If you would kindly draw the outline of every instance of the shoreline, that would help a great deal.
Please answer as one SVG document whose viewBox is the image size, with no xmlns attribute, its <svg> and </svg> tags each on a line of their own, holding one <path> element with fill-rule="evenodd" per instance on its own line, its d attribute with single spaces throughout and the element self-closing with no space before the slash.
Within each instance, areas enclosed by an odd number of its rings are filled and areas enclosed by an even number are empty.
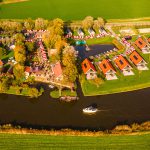
<svg viewBox="0 0 150 150">
<path fill-rule="evenodd" d="M 51 130 L 45 129 L 41 129 L 27 128 L 23 128 L 20 126 L 12 126 L 11 124 L 1 125 L 0 128 L 0 134 L 12 134 L 29 135 L 42 135 L 59 136 L 87 136 L 92 137 L 92 136 L 96 137 L 101 136 L 112 136 L 129 135 L 137 135 L 150 134 L 150 121 L 148 121 L 140 124 L 134 123 L 130 125 L 118 125 L 113 128 L 114 129 L 108 130 L 103 130 L 105 131 L 100 130 L 96 131 L 84 130 L 83 131 L 79 130 L 66 128 L 57 130 L 55 129 L 49 129 Z"/>
<path fill-rule="evenodd" d="M 126 89 L 128 90 L 124 90 L 119 92 L 107 92 L 104 94 L 95 94 L 93 95 L 89 94 L 91 95 L 84 94 L 84 93 L 83 91 L 84 96 L 92 97 L 93 96 L 101 96 L 110 95 L 117 94 L 130 92 L 134 92 L 135 90 L 135 92 L 140 90 L 144 90 L 145 89 L 150 88 L 150 85 L 146 86 L 140 88 L 136 88 L 131 90 Z"/>
</svg>

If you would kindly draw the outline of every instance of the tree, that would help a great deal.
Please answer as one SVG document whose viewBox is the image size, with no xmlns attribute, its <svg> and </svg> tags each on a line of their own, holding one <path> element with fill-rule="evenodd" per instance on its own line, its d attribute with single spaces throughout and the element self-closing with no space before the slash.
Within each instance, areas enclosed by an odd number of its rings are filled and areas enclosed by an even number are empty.
<svg viewBox="0 0 150 150">
<path fill-rule="evenodd" d="M 103 27 L 105 23 L 104 19 L 99 17 L 99 18 L 96 19 L 98 20 L 94 20 L 93 27 L 93 28 L 95 31 L 99 30 L 99 29 L 102 25 Z"/>
<path fill-rule="evenodd" d="M 88 16 L 82 21 L 82 25 L 83 29 L 87 30 L 88 29 L 92 27 L 93 25 L 93 21 L 94 21 L 93 17 L 89 16 Z"/>
<path fill-rule="evenodd" d="M 26 59 L 26 52 L 25 48 L 23 44 L 17 44 L 14 50 L 14 52 L 15 60 L 19 63 L 23 65 L 25 63 Z"/>
<path fill-rule="evenodd" d="M 48 22 L 49 21 L 42 19 L 44 18 L 39 18 L 35 20 L 35 29 L 38 30 L 43 30 L 47 28 Z"/>
<path fill-rule="evenodd" d="M 26 42 L 25 45 L 27 49 L 29 52 L 33 52 L 35 49 L 35 43 L 33 42 Z"/>
<path fill-rule="evenodd" d="M 6 52 L 6 49 L 5 49 L 1 47 L 0 48 L 0 59 L 3 59 L 1 58 L 7 54 Z"/>
<path fill-rule="evenodd" d="M 25 37 L 22 33 L 18 33 L 16 34 L 15 34 L 13 38 L 14 38 L 15 41 L 19 43 L 20 42 L 24 42 L 25 41 Z"/>
<path fill-rule="evenodd" d="M 35 88 L 30 88 L 28 91 L 29 96 L 32 98 L 37 98 L 39 95 L 39 91 Z"/>
<path fill-rule="evenodd" d="M 63 53 L 62 62 L 64 67 L 63 71 L 64 81 L 69 82 L 75 82 L 77 75 L 78 72 L 76 66 L 76 52 L 73 47 L 69 46 L 68 46 L 64 49 Z"/>
<path fill-rule="evenodd" d="M 34 21 L 30 18 L 26 19 L 24 23 L 24 27 L 28 30 L 32 30 L 33 29 L 35 25 Z"/>
<path fill-rule="evenodd" d="M 14 66 L 13 71 L 14 75 L 16 79 L 16 80 L 20 81 L 25 77 L 24 70 L 24 66 L 23 66 L 18 63 Z"/>
<path fill-rule="evenodd" d="M 10 83 L 10 81 L 11 79 L 7 77 L 3 78 L 2 78 L 0 82 L 0 92 L 5 92 L 9 89 Z"/>
</svg>

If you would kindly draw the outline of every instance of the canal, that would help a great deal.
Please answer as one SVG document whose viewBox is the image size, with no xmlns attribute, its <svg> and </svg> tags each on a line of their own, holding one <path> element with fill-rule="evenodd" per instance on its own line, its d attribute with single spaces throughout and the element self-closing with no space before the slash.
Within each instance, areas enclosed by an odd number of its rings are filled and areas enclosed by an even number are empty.
<svg viewBox="0 0 150 150">
<path fill-rule="evenodd" d="M 145 89 L 137 91 L 117 94 L 101 96 L 89 97 L 85 97 L 79 92 L 80 99 L 76 102 L 72 103 L 63 103 L 58 100 L 49 97 L 49 91 L 48 87 L 43 95 L 37 99 L 31 99 L 19 96 L 0 94 L 0 124 L 11 123 L 15 125 L 21 125 L 25 127 L 44 128 L 52 128 L 59 129 L 63 128 L 82 129 L 96 130 L 101 129 L 101 130 L 108 129 L 112 129 L 115 125 L 120 124 L 130 124 L 136 122 L 140 123 L 146 121 L 150 120 L 150 88 Z M 82 109 L 87 106 L 94 103 L 96 103 L 100 111 L 94 115 L 86 115 L 82 113 Z"/>
</svg>

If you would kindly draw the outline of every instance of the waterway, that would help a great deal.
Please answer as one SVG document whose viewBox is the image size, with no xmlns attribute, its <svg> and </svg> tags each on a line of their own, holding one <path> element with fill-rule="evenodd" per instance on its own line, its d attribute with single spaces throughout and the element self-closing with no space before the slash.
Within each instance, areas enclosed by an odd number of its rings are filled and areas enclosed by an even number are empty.
<svg viewBox="0 0 150 150">
<path fill-rule="evenodd" d="M 77 46 L 74 48 L 78 51 L 80 59 L 82 60 L 86 58 L 90 58 L 88 57 L 97 55 L 102 54 L 103 54 L 110 51 L 110 50 L 114 50 L 112 49 L 117 48 L 112 44 L 97 44 L 88 46 L 89 47 L 89 51 L 87 51 L 85 46 L 84 45 L 82 46 Z"/>
<path fill-rule="evenodd" d="M 52 128 L 59 129 L 63 128 L 82 129 L 96 130 L 100 129 L 102 130 L 107 129 L 111 129 L 118 124 L 130 124 L 136 122 L 140 123 L 146 121 L 150 120 L 150 88 L 145 89 L 137 91 L 117 94 L 101 96 L 89 97 L 84 97 L 79 89 L 78 93 L 80 98 L 77 102 L 69 103 L 60 102 L 59 100 L 50 98 L 49 94 L 49 90 L 47 86 L 45 93 L 37 99 L 30 99 L 25 97 L 19 96 L 0 94 L 0 124 L 11 123 L 15 125 L 21 125 L 26 127 L 43 128 Z M 86 115 L 82 113 L 82 109 L 87 106 L 96 103 L 100 111 L 94 115 Z"/>
</svg>

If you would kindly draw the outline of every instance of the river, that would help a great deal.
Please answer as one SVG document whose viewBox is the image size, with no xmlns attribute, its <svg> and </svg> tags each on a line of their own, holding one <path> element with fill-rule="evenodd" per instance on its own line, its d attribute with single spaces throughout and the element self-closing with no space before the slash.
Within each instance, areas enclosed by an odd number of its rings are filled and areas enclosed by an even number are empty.
<svg viewBox="0 0 150 150">
<path fill-rule="evenodd" d="M 30 99 L 25 97 L 19 96 L 0 94 L 0 124 L 11 123 L 15 125 L 22 125 L 23 127 L 44 128 L 53 128 L 57 129 L 66 128 L 78 129 L 83 130 L 81 129 L 98 130 L 111 129 L 118 124 L 130 124 L 136 122 L 140 123 L 146 121 L 150 120 L 150 88 L 145 89 L 137 91 L 130 92 L 110 95 L 90 97 L 84 97 L 79 91 L 78 93 L 80 97 L 79 101 L 72 103 L 68 103 L 60 102 L 59 100 L 50 98 L 49 95 L 49 88 L 45 88 L 47 89 L 43 95 L 37 99 Z M 98 105 L 100 111 L 94 115 L 86 115 L 82 113 L 82 109 L 87 106 L 94 103 Z"/>
</svg>

